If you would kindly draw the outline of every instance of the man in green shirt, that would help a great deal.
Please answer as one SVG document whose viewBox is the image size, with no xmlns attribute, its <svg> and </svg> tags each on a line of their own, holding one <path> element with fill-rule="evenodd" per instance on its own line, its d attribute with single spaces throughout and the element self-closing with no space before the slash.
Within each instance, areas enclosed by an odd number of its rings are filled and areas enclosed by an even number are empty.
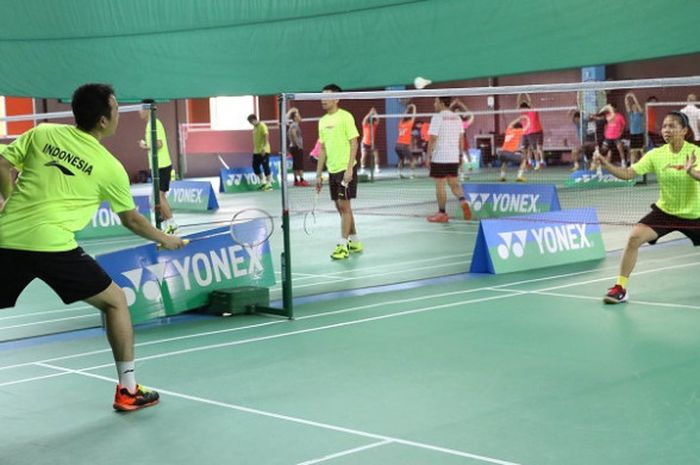
<svg viewBox="0 0 700 465">
<path fill-rule="evenodd" d="M 253 126 L 253 156 L 252 167 L 255 174 L 261 181 L 260 190 L 268 191 L 272 190 L 269 160 L 270 147 L 269 138 L 269 132 L 266 124 L 258 120 L 257 115 L 250 114 L 247 119 L 249 123 Z M 261 176 L 264 170 L 265 177 Z"/>
<path fill-rule="evenodd" d="M 76 125 L 42 124 L 28 131 L 0 152 L 0 193 L 6 202 L 0 216 L 0 308 L 14 307 L 19 295 L 32 280 L 39 278 L 48 284 L 66 304 L 83 300 L 105 313 L 108 340 L 111 345 L 119 377 L 113 407 L 118 410 L 127 411 L 158 404 L 159 395 L 136 384 L 134 369 L 133 329 L 124 293 L 95 261 L 78 246 L 73 235 L 88 224 L 102 201 L 108 201 L 125 226 L 138 235 L 159 243 L 167 249 L 178 249 L 184 246 L 182 239 L 167 235 L 153 227 L 135 208 L 127 174 L 120 162 L 101 145 L 100 140 L 115 133 L 118 123 L 118 106 L 111 86 L 103 84 L 86 84 L 76 89 L 71 100 Z M 10 172 L 13 167 L 22 172 L 14 187 Z"/>
<path fill-rule="evenodd" d="M 156 118 L 157 159 L 159 179 L 159 210 L 157 213 L 161 216 L 162 224 L 162 229 L 168 234 L 173 234 L 177 231 L 178 226 L 174 220 L 173 215 L 166 196 L 170 186 L 172 164 L 169 152 L 165 130 L 163 125 L 160 119 Z M 153 171 L 150 149 L 151 131 L 150 110 L 143 109 L 139 111 L 140 118 L 146 122 L 145 134 L 144 139 L 139 141 L 139 146 L 143 149 L 147 149 L 149 168 Z M 154 100 L 150 99 L 146 99 L 141 103 L 154 104 Z"/>
<path fill-rule="evenodd" d="M 640 161 L 627 168 L 615 166 L 597 151 L 594 155 L 594 161 L 602 164 L 603 168 L 620 179 L 629 180 L 648 173 L 655 173 L 660 187 L 659 199 L 652 206 L 652 211 L 639 221 L 632 229 L 620 265 L 620 272 L 616 284 L 608 291 L 603 301 L 610 304 L 617 304 L 628 300 L 627 285 L 628 279 L 636 263 L 639 247 L 647 242 L 653 245 L 657 240 L 673 231 L 679 231 L 689 238 L 695 246 L 700 246 L 700 183 L 700 174 L 695 170 L 696 164 L 695 151 L 700 152 L 700 148 L 684 140 L 689 130 L 688 117 L 681 112 L 672 111 L 663 119 L 662 136 L 666 144 L 650 151 L 642 157 Z"/>
<path fill-rule="evenodd" d="M 332 260 L 340 260 L 347 259 L 351 252 L 356 253 L 362 252 L 363 246 L 357 235 L 356 227 L 351 205 L 351 200 L 357 196 L 357 165 L 356 158 L 359 134 L 356 127 L 353 115 L 344 109 L 339 108 L 339 99 L 328 98 L 321 100 L 322 107 L 326 113 L 319 121 L 318 129 L 320 146 L 320 152 L 317 166 L 316 181 L 316 191 L 320 192 L 322 185 L 322 174 L 325 165 L 328 169 L 330 193 L 341 219 L 341 237 L 335 249 L 331 255 Z M 322 89 L 324 93 L 342 92 L 336 84 L 329 84 Z"/>
</svg>

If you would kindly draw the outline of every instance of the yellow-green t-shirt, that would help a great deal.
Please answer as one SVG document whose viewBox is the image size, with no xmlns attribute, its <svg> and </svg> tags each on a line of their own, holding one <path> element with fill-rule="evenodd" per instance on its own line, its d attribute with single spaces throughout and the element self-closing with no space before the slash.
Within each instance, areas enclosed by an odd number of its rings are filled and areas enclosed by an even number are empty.
<svg viewBox="0 0 700 465">
<path fill-rule="evenodd" d="M 700 148 L 686 141 L 678 154 L 672 152 L 669 144 L 653 149 L 644 155 L 641 160 L 630 167 L 639 175 L 655 172 L 660 188 L 660 195 L 656 205 L 664 212 L 677 217 L 691 219 L 700 218 L 700 183 L 689 176 L 684 169 L 686 158 L 695 150 L 700 154 Z"/>
<path fill-rule="evenodd" d="M 170 167 L 172 164 L 168 147 L 166 134 L 162 122 L 158 119 L 156 119 L 156 130 L 157 140 L 162 141 L 162 147 L 157 150 L 158 164 L 158 169 L 163 168 Z M 149 120 L 146 125 L 144 141 L 150 146 L 151 144 L 151 125 Z M 151 158 L 151 153 L 149 148 L 148 153 L 148 157 L 149 167 L 152 167 Z"/>
<path fill-rule="evenodd" d="M 49 252 L 68 251 L 77 247 L 73 232 L 83 229 L 94 215 L 102 201 L 109 201 L 115 213 L 133 210 L 135 206 L 130 189 L 128 176 L 122 164 L 93 136 L 73 126 L 54 124 L 42 124 L 26 132 L 3 150 L 0 154 L 15 167 L 22 167 L 17 183 L 0 215 L 0 248 Z"/>
<path fill-rule="evenodd" d="M 343 109 L 339 109 L 334 113 L 325 115 L 320 119 L 318 128 L 319 138 L 324 147 L 326 155 L 326 165 L 329 173 L 335 173 L 344 171 L 348 168 L 350 153 L 350 140 L 360 137 L 352 114 Z"/>
<path fill-rule="evenodd" d="M 259 122 L 256 126 L 253 127 L 253 147 L 254 145 L 253 153 L 258 154 L 266 153 L 269 154 L 270 152 L 270 145 L 267 137 L 269 133 L 267 125 L 263 122 Z"/>
</svg>

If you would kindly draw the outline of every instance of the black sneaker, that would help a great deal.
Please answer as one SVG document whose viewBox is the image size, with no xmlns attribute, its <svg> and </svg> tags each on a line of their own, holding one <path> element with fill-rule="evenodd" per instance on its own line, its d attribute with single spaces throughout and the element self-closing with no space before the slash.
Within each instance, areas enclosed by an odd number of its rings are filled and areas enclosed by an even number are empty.
<svg viewBox="0 0 700 465">
<path fill-rule="evenodd" d="M 617 284 L 609 289 L 607 293 L 604 298 L 604 302 L 608 304 L 616 304 L 626 302 L 628 298 L 627 292 L 621 285 Z"/>
</svg>

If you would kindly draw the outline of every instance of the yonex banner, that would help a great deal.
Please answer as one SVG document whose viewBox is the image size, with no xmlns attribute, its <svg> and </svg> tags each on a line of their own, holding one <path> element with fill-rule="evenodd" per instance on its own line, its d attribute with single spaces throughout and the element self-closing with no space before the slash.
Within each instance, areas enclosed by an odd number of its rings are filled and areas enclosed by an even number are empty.
<svg viewBox="0 0 700 465">
<path fill-rule="evenodd" d="M 173 211 L 201 211 L 214 210 L 219 208 L 218 202 L 213 188 L 210 182 L 206 181 L 172 181 L 167 196 L 168 202 Z"/>
<path fill-rule="evenodd" d="M 121 221 L 118 215 L 112 211 L 108 202 L 103 202 L 100 206 L 90 222 L 84 229 L 76 233 L 76 239 L 84 239 L 121 236 L 132 234 L 126 228 L 122 226 Z M 151 212 L 149 196 L 134 196 L 134 201 L 139 212 L 151 222 Z"/>
<path fill-rule="evenodd" d="M 468 183 L 463 185 L 464 196 L 470 206 L 473 219 L 500 217 L 561 210 L 555 185 L 546 184 L 540 185 L 516 184 L 480 184 Z"/>
<path fill-rule="evenodd" d="M 507 219 L 484 219 L 480 224 L 471 265 L 470 272 L 487 273 L 502 273 L 534 269 L 604 258 L 605 250 L 595 208 L 586 208 L 514 217 Z"/>
<path fill-rule="evenodd" d="M 124 290 L 132 317 L 134 322 L 142 322 L 154 318 L 172 315 L 207 305 L 209 293 L 215 289 L 244 286 L 272 287 L 275 283 L 274 269 L 268 242 L 254 247 L 250 247 L 235 243 L 229 233 L 229 228 L 225 227 L 187 236 L 192 242 L 178 251 L 157 250 L 154 244 L 137 247 L 97 256 L 97 260 L 115 282 Z"/>
<path fill-rule="evenodd" d="M 250 167 L 238 168 L 221 169 L 220 174 L 220 192 L 232 193 L 239 192 L 245 192 L 258 190 L 262 183 L 260 178 L 256 175 Z M 272 179 L 272 185 L 273 189 L 280 189 L 281 174 L 280 156 L 270 156 L 270 168 Z"/>
<path fill-rule="evenodd" d="M 564 186 L 569 187 L 591 189 L 614 187 L 621 187 L 632 186 L 636 183 L 636 179 L 628 180 L 622 180 L 605 171 L 598 173 L 597 171 L 589 170 L 579 170 L 572 173 L 565 181 Z"/>
</svg>

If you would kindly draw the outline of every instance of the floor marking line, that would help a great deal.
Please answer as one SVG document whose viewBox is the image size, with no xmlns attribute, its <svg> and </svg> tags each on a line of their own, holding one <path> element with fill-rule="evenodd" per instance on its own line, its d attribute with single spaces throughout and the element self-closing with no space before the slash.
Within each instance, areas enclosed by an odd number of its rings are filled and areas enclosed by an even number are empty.
<svg viewBox="0 0 700 465">
<path fill-rule="evenodd" d="M 24 327 L 40 325 L 50 323 L 87 318 L 95 318 L 99 319 L 98 309 L 95 309 L 95 312 L 87 315 L 81 315 L 69 317 L 60 318 L 56 319 L 44 320 L 35 322 L 18 324 L 9 326 L 0 326 L 0 331 Z"/>
<path fill-rule="evenodd" d="M 319 458 L 306 461 L 296 464 L 299 465 L 313 465 L 334 459 L 370 449 L 390 444 L 393 442 L 388 440 L 384 440 L 377 442 L 371 444 L 341 451 L 336 453 L 327 455 Z"/>
<path fill-rule="evenodd" d="M 147 386 L 160 392 L 159 393 L 183 399 L 252 414 L 323 429 L 395 443 L 401 444 L 418 448 L 441 452 L 448 454 L 482 461 L 499 465 L 521 465 L 516 463 L 442 447 L 428 444 L 401 439 L 334 425 L 266 411 L 189 395 L 176 392 L 152 386 Z M 36 363 L 36 365 L 64 372 L 115 383 L 118 382 L 113 378 L 43 363 Z"/>
<path fill-rule="evenodd" d="M 405 303 L 411 301 L 471 293 L 475 292 L 501 289 L 506 287 L 531 283 L 598 272 L 612 268 L 618 268 L 617 264 L 606 267 L 581 271 L 519 281 L 493 286 L 486 286 L 479 288 L 427 295 L 415 298 L 381 302 L 328 312 L 295 318 L 299 320 L 316 318 L 372 308 L 382 306 Z M 136 344 L 136 347 L 159 344 L 165 342 L 170 342 L 221 333 L 230 332 L 286 322 L 288 320 L 277 320 L 253 325 L 194 334 Z M 52 362 L 111 352 L 109 348 L 52 358 L 39 361 L 40 362 Z M 12 365 L 0 366 L 0 371 L 28 366 L 38 362 L 32 361 Z M 674 260 L 679 257 L 670 256 L 653 261 L 665 261 Z M 700 252 L 682 255 L 686 257 L 700 255 Z"/>
<path fill-rule="evenodd" d="M 15 315 L 0 317 L 0 321 L 23 318 L 28 318 L 33 316 L 51 314 L 64 313 L 73 312 L 75 311 L 92 309 L 93 310 L 98 311 L 95 307 L 87 305 L 88 306 L 83 306 L 71 308 L 65 308 L 55 309 L 37 312 L 25 313 Z"/>
</svg>

